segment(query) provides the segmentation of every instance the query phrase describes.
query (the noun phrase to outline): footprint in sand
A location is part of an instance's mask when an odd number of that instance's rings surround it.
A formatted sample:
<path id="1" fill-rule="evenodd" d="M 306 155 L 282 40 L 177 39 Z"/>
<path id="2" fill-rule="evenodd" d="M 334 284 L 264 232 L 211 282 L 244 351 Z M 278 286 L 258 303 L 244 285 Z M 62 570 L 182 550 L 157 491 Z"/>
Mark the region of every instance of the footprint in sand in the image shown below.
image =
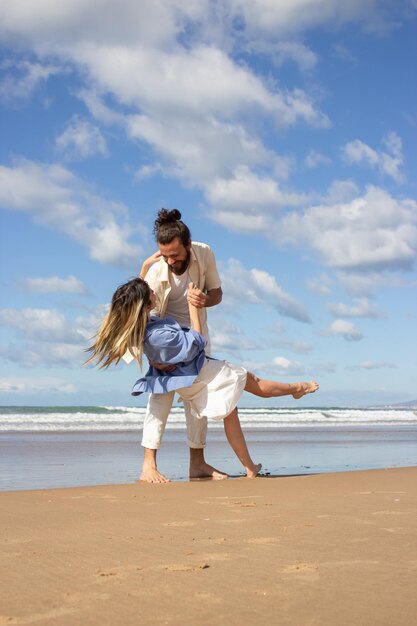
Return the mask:
<path id="1" fill-rule="evenodd" d="M 207 569 L 211 566 L 206 563 L 201 563 L 199 564 L 180 564 L 168 565 L 164 567 L 165 570 L 175 572 L 197 571 Z"/>
<path id="2" fill-rule="evenodd" d="M 166 526 L 171 527 L 190 527 L 195 526 L 195 522 L 189 521 L 174 521 L 172 522 L 165 523 L 162 525 Z"/>
<path id="3" fill-rule="evenodd" d="M 294 563 L 284 568 L 283 571 L 284 573 L 297 574 L 308 575 L 312 575 L 315 577 L 319 575 L 319 568 L 318 564 L 310 563 Z"/>
<path id="4" fill-rule="evenodd" d="M 279 539 L 275 537 L 255 537 L 257 538 L 253 538 L 246 540 L 246 543 L 250 544 L 261 545 L 270 545 L 275 544 L 279 542 Z"/>
<path id="5" fill-rule="evenodd" d="M 380 510 L 382 511 L 377 511 L 372 513 L 372 515 L 403 515 L 407 513 L 406 511 L 400 511 L 384 510 Z"/>
<path id="6" fill-rule="evenodd" d="M 4 616 L 0 616 L 0 625 L 16 625 L 20 624 L 25 625 L 33 623 L 45 623 L 46 620 L 51 620 L 55 618 L 67 616 L 76 612 L 75 608 L 62 607 L 54 609 L 41 613 L 36 613 L 29 616 L 24 617 Z M 55 623 L 51 621 L 50 623 Z"/>

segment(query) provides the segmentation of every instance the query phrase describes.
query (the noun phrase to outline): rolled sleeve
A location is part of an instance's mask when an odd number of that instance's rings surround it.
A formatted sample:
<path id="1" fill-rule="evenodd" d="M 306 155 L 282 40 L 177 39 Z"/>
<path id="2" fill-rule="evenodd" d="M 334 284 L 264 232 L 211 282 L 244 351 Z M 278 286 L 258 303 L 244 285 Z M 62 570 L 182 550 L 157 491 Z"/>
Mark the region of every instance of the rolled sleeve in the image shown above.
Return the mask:
<path id="1" fill-rule="evenodd" d="M 211 249 L 208 246 L 206 253 L 207 254 L 206 259 L 205 287 L 207 291 L 220 288 L 221 286 L 221 280 L 217 268 L 215 257 Z"/>

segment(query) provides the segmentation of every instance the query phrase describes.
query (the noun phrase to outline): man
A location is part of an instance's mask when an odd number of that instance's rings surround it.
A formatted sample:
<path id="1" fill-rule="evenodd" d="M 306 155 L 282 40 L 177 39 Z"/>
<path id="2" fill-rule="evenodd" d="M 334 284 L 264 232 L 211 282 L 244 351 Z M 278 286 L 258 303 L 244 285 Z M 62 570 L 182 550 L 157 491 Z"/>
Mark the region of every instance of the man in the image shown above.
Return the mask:
<path id="1" fill-rule="evenodd" d="M 181 220 L 181 213 L 175 209 L 169 211 L 162 208 L 155 221 L 154 230 L 159 251 L 144 262 L 141 273 L 142 278 L 146 276 L 146 280 L 156 295 L 157 306 L 152 313 L 162 317 L 172 317 L 182 326 L 190 326 L 188 301 L 199 309 L 203 335 L 209 340 L 206 309 L 220 303 L 222 299 L 221 281 L 218 274 L 214 255 L 209 246 L 198 242 L 192 242 L 189 229 Z M 156 455 L 159 448 L 174 398 L 174 391 L 163 394 L 150 394 L 143 429 L 144 462 L 140 479 L 147 482 L 165 483 L 169 480 L 157 470 Z M 186 403 L 184 407 L 186 417 L 187 433 L 187 441 L 190 448 L 190 478 L 210 477 L 220 479 L 228 476 L 206 463 L 204 456 L 207 430 L 207 419 L 194 418 Z M 176 366 L 152 363 L 163 371 Z M 199 288 L 188 292 L 188 287 L 190 282 Z"/>

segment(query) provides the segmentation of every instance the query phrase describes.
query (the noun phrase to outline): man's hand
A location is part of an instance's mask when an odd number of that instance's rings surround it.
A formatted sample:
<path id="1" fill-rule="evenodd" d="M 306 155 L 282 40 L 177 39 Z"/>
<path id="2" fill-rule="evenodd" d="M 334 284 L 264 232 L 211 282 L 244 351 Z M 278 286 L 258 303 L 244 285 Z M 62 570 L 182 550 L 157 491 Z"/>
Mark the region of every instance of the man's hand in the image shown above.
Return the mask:
<path id="1" fill-rule="evenodd" d="M 194 285 L 188 289 L 187 295 L 187 299 L 188 303 L 198 308 L 204 308 L 206 305 L 207 295 L 202 292 L 199 288 Z"/>
<path id="2" fill-rule="evenodd" d="M 153 367 L 161 371 L 166 372 L 171 372 L 175 370 L 176 369 L 176 365 L 172 364 L 164 364 L 149 360 L 149 364 Z"/>

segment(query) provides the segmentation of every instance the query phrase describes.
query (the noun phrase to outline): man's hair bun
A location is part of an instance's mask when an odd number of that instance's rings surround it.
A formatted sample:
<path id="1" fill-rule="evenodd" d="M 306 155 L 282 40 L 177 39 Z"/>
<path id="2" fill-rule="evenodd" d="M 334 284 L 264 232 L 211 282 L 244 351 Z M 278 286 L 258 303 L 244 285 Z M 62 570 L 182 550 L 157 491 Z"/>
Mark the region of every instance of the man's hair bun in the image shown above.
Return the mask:
<path id="1" fill-rule="evenodd" d="M 181 220 L 181 212 L 177 209 L 168 210 L 168 209 L 163 208 L 158 211 L 156 219 L 155 219 L 153 231 L 156 237 L 157 242 L 163 244 L 170 243 L 175 237 L 179 237 L 185 247 L 190 244 L 191 238 L 191 234 L 188 228 Z"/>
<path id="2" fill-rule="evenodd" d="M 158 212 L 154 227 L 154 233 L 164 224 L 175 222 L 181 219 L 181 214 L 179 210 L 175 209 L 169 210 L 163 208 Z"/>

